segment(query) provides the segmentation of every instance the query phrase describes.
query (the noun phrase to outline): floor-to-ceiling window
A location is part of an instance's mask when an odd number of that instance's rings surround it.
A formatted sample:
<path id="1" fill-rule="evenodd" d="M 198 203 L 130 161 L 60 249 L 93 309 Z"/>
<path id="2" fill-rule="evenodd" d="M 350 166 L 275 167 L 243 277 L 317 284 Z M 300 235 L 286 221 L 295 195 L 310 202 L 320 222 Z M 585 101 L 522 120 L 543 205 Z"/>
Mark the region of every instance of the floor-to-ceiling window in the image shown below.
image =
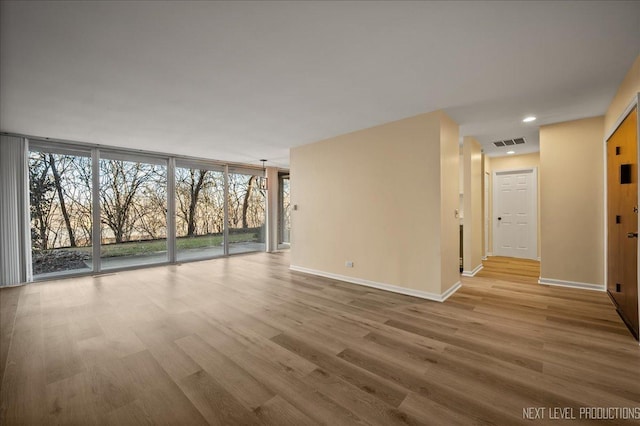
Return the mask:
<path id="1" fill-rule="evenodd" d="M 176 247 L 176 256 L 179 261 L 199 259 L 224 255 L 224 170 L 223 166 L 197 165 L 186 162 L 178 162 L 175 171 Z"/>
<path id="2" fill-rule="evenodd" d="M 91 271 L 92 249 L 92 191 L 91 150 L 69 149 L 33 143 L 30 148 L 28 170 L 29 182 L 31 230 L 32 262 L 33 275 L 39 277 Z"/>
<path id="3" fill-rule="evenodd" d="M 30 218 L 33 274 L 35 278 L 113 270 L 162 263 L 210 258 L 225 255 L 265 250 L 267 189 L 264 169 L 250 166 L 226 165 L 218 162 L 74 143 L 34 140 L 29 141 L 28 169 L 30 193 Z M 289 182 L 287 173 L 281 173 L 279 199 L 279 243 L 287 245 L 289 239 Z"/>
<path id="4" fill-rule="evenodd" d="M 279 177 L 279 233 L 278 248 L 280 249 L 289 248 L 290 244 L 291 221 L 290 220 L 290 180 L 288 174 L 280 174 Z"/>
<path id="5" fill-rule="evenodd" d="M 146 264 L 167 262 L 167 160 L 148 157 L 138 157 L 127 154 L 107 152 L 101 152 L 99 165 L 100 179 L 99 197 L 100 201 L 101 270 L 114 269 Z"/>
<path id="6" fill-rule="evenodd" d="M 265 223 L 266 201 L 266 189 L 261 187 L 259 178 L 264 176 L 264 172 L 260 170 L 230 169 L 228 176 L 229 187 L 228 191 L 229 229 L 229 238 L 228 245 L 230 254 L 265 250 Z"/>

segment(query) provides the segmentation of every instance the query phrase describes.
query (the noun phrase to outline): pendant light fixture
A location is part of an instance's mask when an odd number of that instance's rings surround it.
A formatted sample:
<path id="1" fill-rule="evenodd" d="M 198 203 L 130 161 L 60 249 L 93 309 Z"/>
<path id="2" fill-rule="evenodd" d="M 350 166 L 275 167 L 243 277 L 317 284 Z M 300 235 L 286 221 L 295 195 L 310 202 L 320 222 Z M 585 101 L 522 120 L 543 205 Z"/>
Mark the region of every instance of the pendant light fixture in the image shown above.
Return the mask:
<path id="1" fill-rule="evenodd" d="M 259 176 L 257 179 L 257 184 L 259 189 L 262 190 L 267 190 L 268 188 L 268 178 L 264 175 L 266 175 L 266 170 L 265 163 L 268 161 L 265 159 L 261 159 L 262 164 L 263 168 L 263 176 Z"/>

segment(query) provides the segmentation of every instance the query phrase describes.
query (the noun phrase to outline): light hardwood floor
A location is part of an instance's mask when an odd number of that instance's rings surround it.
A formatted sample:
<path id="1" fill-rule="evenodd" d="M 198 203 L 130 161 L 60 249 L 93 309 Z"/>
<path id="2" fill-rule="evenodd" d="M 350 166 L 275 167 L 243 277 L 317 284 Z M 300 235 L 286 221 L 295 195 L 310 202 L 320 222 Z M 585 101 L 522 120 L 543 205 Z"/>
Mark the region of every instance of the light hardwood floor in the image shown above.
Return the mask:
<path id="1" fill-rule="evenodd" d="M 474 278 L 463 278 L 463 287 L 443 304 L 288 271 L 287 253 L 251 255 L 93 277 L 75 278 L 0 290 L 2 379 L 0 424 L 208 424 L 339 425 L 364 424 L 532 424 L 521 417 L 524 407 L 574 407 L 592 406 L 640 407 L 640 349 L 622 323 L 605 293 L 541 286 L 530 276 L 513 277 L 489 267 Z"/>
<path id="2" fill-rule="evenodd" d="M 496 256 L 491 256 L 484 260 L 480 276 L 498 278 L 512 278 L 519 279 L 523 277 L 535 278 L 537 280 L 540 276 L 540 262 L 536 260 L 524 259 Z"/>

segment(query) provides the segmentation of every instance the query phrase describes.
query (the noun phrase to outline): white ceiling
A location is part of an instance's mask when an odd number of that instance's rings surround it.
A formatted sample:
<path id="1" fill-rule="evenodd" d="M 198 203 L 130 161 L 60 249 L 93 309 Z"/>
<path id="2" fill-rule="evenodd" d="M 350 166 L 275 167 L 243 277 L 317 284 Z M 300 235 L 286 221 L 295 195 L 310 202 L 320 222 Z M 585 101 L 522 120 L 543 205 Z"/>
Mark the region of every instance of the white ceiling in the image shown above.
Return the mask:
<path id="1" fill-rule="evenodd" d="M 94 2 L 2 2 L 0 28 L 0 124 L 3 131 L 258 164 L 260 158 L 270 159 L 267 164 L 287 166 L 289 148 L 374 125 L 442 108 L 460 124 L 461 135 L 477 136 L 489 154 L 495 154 L 490 141 L 525 136 L 528 144 L 516 149 L 538 150 L 538 125 L 603 114 L 625 74 L 640 51 L 640 2 L 362 2 Z M 527 126 L 520 120 L 530 113 L 540 118 Z"/>

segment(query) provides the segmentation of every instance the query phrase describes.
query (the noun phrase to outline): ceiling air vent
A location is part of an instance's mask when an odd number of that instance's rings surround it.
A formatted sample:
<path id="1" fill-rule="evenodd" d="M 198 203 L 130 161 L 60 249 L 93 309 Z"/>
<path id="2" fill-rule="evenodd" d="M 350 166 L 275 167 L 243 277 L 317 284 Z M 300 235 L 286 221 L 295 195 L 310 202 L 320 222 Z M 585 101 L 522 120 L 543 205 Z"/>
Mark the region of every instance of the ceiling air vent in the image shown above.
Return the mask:
<path id="1" fill-rule="evenodd" d="M 499 147 L 503 147 L 517 145 L 524 144 L 526 140 L 522 137 L 519 138 L 509 139 L 497 141 L 492 142 L 494 146 Z"/>

